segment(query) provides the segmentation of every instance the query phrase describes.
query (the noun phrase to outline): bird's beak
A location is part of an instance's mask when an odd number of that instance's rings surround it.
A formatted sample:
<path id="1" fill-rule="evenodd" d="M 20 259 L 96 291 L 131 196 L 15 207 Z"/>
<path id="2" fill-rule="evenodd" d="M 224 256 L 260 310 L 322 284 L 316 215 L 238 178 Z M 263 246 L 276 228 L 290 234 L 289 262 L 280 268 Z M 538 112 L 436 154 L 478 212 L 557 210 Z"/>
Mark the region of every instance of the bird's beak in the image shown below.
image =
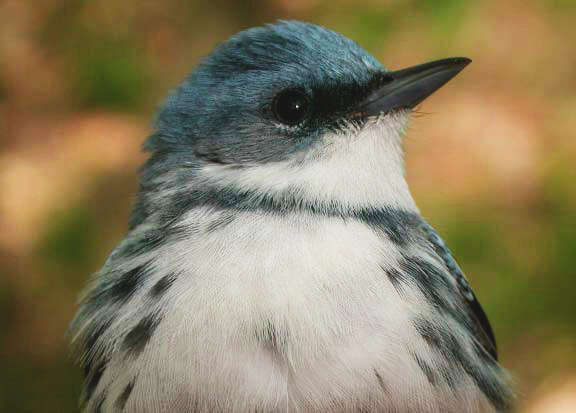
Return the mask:
<path id="1" fill-rule="evenodd" d="M 385 73 L 385 84 L 381 86 L 361 102 L 357 110 L 365 116 L 375 116 L 397 109 L 406 108 L 410 109 L 414 107 L 436 91 L 456 75 L 472 61 L 468 58 L 457 57 L 439 60 L 396 71 Z"/>

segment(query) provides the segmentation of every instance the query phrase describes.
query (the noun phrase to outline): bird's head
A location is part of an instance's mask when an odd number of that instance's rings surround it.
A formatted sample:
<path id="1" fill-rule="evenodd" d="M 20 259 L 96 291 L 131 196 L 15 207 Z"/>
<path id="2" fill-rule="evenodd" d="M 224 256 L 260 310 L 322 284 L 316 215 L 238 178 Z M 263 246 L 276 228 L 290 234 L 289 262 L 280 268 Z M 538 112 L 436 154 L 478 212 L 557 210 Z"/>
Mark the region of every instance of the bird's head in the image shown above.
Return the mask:
<path id="1" fill-rule="evenodd" d="M 311 24 L 288 21 L 240 32 L 215 49 L 168 99 L 159 114 L 155 132 L 145 146 L 154 153 L 144 175 L 143 183 L 157 179 L 159 175 L 179 176 L 181 186 L 192 182 L 220 186 L 232 186 L 248 191 L 265 192 L 284 197 L 287 191 L 311 202 L 337 204 L 348 207 L 382 204 L 414 209 L 413 202 L 404 180 L 401 138 L 410 110 L 454 76 L 470 62 L 464 58 L 446 59 L 397 71 L 389 71 L 354 42 L 330 30 Z"/>

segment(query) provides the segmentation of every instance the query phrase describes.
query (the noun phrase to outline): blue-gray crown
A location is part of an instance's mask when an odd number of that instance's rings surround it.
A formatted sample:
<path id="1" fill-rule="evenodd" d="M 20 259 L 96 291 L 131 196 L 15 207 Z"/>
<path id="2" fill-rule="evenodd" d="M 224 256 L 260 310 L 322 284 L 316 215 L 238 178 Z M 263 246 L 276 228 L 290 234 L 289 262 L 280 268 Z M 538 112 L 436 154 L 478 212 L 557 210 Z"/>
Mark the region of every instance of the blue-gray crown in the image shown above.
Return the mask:
<path id="1" fill-rule="evenodd" d="M 367 95 L 385 69 L 376 60 L 354 42 L 330 30 L 311 24 L 293 21 L 284 21 L 277 24 L 254 28 L 241 32 L 216 48 L 168 99 L 158 115 L 157 130 L 145 146 L 150 150 L 181 150 L 185 148 L 203 160 L 225 163 L 259 162 L 283 159 L 295 150 L 315 140 L 326 130 L 338 124 L 339 116 Z M 298 90 L 310 97 L 311 105 L 308 119 L 297 127 L 288 127 L 278 122 L 273 112 L 274 98 L 283 90 Z"/>

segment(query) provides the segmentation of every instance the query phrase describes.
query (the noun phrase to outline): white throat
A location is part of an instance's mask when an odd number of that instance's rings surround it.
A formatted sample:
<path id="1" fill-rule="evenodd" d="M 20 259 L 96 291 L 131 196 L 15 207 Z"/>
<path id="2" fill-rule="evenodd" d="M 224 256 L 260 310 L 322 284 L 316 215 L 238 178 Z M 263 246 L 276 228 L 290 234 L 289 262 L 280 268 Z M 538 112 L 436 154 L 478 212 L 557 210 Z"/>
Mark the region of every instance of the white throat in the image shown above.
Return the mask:
<path id="1" fill-rule="evenodd" d="M 408 120 L 407 111 L 374 119 L 359 129 L 351 128 L 345 133 L 326 134 L 322 141 L 300 155 L 286 161 L 246 166 L 241 169 L 218 165 L 207 165 L 202 169 L 203 182 L 219 185 L 233 185 L 240 189 L 265 193 L 270 196 L 280 196 L 287 191 L 297 194 L 311 203 L 338 204 L 345 208 L 353 210 L 370 207 L 394 207 L 416 212 L 418 211 L 405 179 L 402 143 L 402 136 Z"/>

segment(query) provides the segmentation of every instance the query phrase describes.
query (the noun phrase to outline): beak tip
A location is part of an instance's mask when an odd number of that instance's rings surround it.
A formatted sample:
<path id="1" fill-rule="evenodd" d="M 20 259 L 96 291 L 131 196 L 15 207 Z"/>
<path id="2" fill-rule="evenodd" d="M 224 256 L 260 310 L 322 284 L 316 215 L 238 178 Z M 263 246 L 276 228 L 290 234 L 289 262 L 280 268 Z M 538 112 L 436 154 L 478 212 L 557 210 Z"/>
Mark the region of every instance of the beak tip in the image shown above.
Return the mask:
<path id="1" fill-rule="evenodd" d="M 462 69 L 469 65 L 472 61 L 470 58 L 464 57 L 455 57 L 451 59 L 450 59 L 455 66 L 460 66 Z"/>

